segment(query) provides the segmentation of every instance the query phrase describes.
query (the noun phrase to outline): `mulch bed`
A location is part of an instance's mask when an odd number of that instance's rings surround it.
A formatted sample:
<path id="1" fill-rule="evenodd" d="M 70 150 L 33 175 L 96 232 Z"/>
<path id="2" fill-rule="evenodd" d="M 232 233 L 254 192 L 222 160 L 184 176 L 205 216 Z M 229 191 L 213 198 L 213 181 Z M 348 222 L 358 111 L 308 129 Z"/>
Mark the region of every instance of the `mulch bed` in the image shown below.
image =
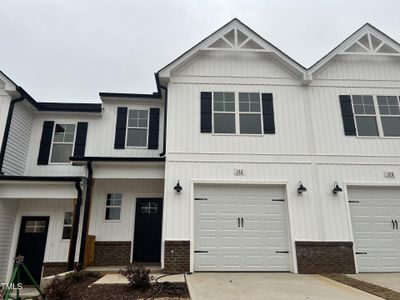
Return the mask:
<path id="1" fill-rule="evenodd" d="M 328 278 L 341 283 L 363 291 L 388 300 L 400 300 L 400 293 L 381 286 L 370 283 L 352 278 L 342 274 L 319 274 Z"/>
<path id="2" fill-rule="evenodd" d="M 150 289 L 146 291 L 135 290 L 126 284 L 93 284 L 100 276 L 95 277 L 91 276 L 86 276 L 81 278 L 80 282 L 75 282 L 67 286 L 68 294 L 61 297 L 46 297 L 47 300 L 79 300 L 126 299 L 155 299 L 159 300 L 164 299 L 168 300 L 177 299 L 183 300 L 184 299 L 190 300 L 190 297 L 186 283 L 169 283 L 167 282 L 158 284 L 154 283 Z"/>

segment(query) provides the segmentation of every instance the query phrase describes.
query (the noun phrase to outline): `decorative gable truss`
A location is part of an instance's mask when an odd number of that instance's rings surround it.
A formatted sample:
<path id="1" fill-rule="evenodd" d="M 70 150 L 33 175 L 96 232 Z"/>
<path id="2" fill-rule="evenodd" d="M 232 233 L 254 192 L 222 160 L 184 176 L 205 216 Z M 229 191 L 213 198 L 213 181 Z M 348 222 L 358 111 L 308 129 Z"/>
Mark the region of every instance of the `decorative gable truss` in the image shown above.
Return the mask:
<path id="1" fill-rule="evenodd" d="M 237 28 L 235 28 L 230 31 L 217 40 L 212 42 L 209 46 L 205 47 L 205 49 L 214 50 L 229 50 L 229 49 L 237 51 L 254 51 L 261 50 L 262 52 L 266 51 L 271 52 L 268 50 Z"/>
<path id="2" fill-rule="evenodd" d="M 368 32 L 342 52 L 341 54 L 354 54 L 361 55 L 365 54 L 370 55 L 391 55 L 396 56 L 400 55 L 400 51 L 395 49 L 386 42 L 369 32 Z"/>

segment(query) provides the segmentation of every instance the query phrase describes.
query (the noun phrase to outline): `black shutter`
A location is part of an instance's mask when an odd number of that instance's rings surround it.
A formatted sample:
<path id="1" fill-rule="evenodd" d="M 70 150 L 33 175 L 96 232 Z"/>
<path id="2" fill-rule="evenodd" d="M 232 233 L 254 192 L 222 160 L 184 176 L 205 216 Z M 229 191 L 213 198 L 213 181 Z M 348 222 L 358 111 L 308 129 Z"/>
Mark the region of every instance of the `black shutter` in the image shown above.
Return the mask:
<path id="1" fill-rule="evenodd" d="M 275 134 L 274 112 L 273 103 L 273 95 L 270 93 L 263 93 L 262 96 L 262 104 L 263 122 L 264 134 Z"/>
<path id="2" fill-rule="evenodd" d="M 350 95 L 341 95 L 339 96 L 340 102 L 342 115 L 344 127 L 344 132 L 346 136 L 355 136 L 356 134 L 356 129 L 354 121 L 354 117 L 352 108 L 352 104 Z"/>
<path id="3" fill-rule="evenodd" d="M 39 165 L 47 165 L 49 160 L 50 151 L 54 125 L 54 121 L 44 121 L 43 126 L 41 139 L 39 153 L 37 163 Z"/>
<path id="4" fill-rule="evenodd" d="M 159 131 L 159 125 L 160 109 L 158 108 L 150 108 L 149 132 L 148 141 L 148 149 L 158 149 Z"/>
<path id="5" fill-rule="evenodd" d="M 74 157 L 84 157 L 85 153 L 86 140 L 87 134 L 88 123 L 86 122 L 78 122 L 77 125 L 77 129 L 75 142 L 74 151 Z"/>
<path id="6" fill-rule="evenodd" d="M 115 139 L 114 148 L 117 149 L 124 149 L 125 147 L 126 126 L 127 118 L 127 108 L 125 107 L 118 107 L 117 112 L 116 130 L 115 135 Z"/>
<path id="7" fill-rule="evenodd" d="M 210 92 L 201 92 L 201 132 L 204 133 L 208 133 L 212 132 L 212 93 Z"/>

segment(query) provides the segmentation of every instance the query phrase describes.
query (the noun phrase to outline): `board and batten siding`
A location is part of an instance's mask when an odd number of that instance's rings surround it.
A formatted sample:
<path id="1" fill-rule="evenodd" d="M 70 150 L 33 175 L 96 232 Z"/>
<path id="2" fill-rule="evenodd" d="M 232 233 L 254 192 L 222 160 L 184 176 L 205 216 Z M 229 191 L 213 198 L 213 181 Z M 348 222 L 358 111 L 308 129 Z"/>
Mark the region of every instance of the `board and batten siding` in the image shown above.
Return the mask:
<path id="1" fill-rule="evenodd" d="M 363 80 L 390 81 L 400 81 L 400 62 L 397 57 L 360 55 L 339 55 L 329 63 L 316 72 L 313 76 L 314 79 L 345 80 Z"/>
<path id="2" fill-rule="evenodd" d="M 17 212 L 17 202 L 13 199 L 0 199 L 0 282 L 5 282 L 7 273 L 10 255 L 11 246 L 12 242 L 15 223 Z"/>
<path id="3" fill-rule="evenodd" d="M 285 154 L 310 154 L 312 141 L 311 136 L 307 134 L 308 130 L 304 88 L 293 86 L 278 86 L 255 84 L 250 85 L 242 84 L 234 84 L 170 83 L 168 93 L 167 146 L 168 153 L 229 153 L 268 154 L 276 153 Z M 252 135 L 243 135 L 200 133 L 200 93 L 203 91 L 244 92 L 273 93 L 275 126 L 276 134 Z"/>
<path id="4" fill-rule="evenodd" d="M 101 118 L 95 120 L 89 125 L 88 129 L 86 151 L 86 156 L 100 156 L 123 157 L 159 157 L 159 153 L 162 151 L 163 121 L 164 112 L 163 111 L 163 105 L 160 100 L 156 100 L 138 101 L 130 99 L 131 100 L 122 101 L 117 103 L 113 101 L 112 103 L 104 102 L 103 105 L 104 109 Z M 115 129 L 116 125 L 117 111 L 117 107 L 126 107 L 129 109 L 141 109 L 160 108 L 160 121 L 158 149 L 147 149 L 147 147 L 125 147 L 125 149 L 114 149 Z"/>
<path id="5" fill-rule="evenodd" d="M 147 180 L 139 179 L 134 180 L 114 179 L 94 179 L 93 191 L 91 213 L 89 230 L 89 234 L 96 236 L 96 241 L 132 241 L 134 236 L 134 227 L 136 202 L 136 198 L 144 197 L 152 197 L 163 198 L 164 179 L 155 180 L 151 179 Z M 122 193 L 121 220 L 105 220 L 106 202 L 107 193 Z"/>
<path id="6" fill-rule="evenodd" d="M 23 101 L 15 104 L 7 143 L 3 166 L 3 172 L 7 175 L 24 175 L 26 162 L 28 154 L 29 144 L 33 121 L 33 114 L 31 106 Z"/>

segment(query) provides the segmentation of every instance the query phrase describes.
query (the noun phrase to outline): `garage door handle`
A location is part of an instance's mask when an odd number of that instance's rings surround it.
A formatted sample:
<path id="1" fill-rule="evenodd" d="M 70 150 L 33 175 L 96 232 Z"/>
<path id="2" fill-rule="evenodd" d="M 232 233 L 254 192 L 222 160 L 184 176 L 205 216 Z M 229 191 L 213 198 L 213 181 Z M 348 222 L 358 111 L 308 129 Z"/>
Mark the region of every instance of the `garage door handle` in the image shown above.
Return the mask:
<path id="1" fill-rule="evenodd" d="M 244 225 L 244 221 L 242 217 L 241 219 L 241 226 L 243 229 Z"/>
<path id="2" fill-rule="evenodd" d="M 355 252 L 355 254 L 360 255 L 367 255 L 367 252 Z"/>
<path id="3" fill-rule="evenodd" d="M 395 222 L 392 218 L 392 227 L 394 231 L 395 229 Z"/>
<path id="4" fill-rule="evenodd" d="M 399 221 L 395 220 L 396 228 L 397 231 L 398 229 L 398 222 Z"/>
<path id="5" fill-rule="evenodd" d="M 240 226 L 240 218 L 238 216 L 238 229 Z"/>

